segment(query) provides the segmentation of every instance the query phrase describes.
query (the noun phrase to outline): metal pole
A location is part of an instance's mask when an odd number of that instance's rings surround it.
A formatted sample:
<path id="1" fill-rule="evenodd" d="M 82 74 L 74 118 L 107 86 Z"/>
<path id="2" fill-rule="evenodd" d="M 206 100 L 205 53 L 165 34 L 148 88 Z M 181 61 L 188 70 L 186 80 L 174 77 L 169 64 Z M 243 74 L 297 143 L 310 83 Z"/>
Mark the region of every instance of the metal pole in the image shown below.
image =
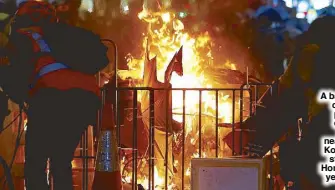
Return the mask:
<path id="1" fill-rule="evenodd" d="M 165 117 L 166 125 L 165 142 L 165 189 L 168 189 L 168 170 L 169 164 L 168 166 L 169 161 L 168 156 L 169 158 L 169 144 L 168 137 L 170 132 L 169 123 L 169 108 L 168 106 L 170 98 L 169 95 L 170 90 L 166 90 L 165 93 L 166 98 L 165 99 L 166 103 L 165 104 L 166 108 L 165 112 L 166 111 Z M 171 97 L 172 95 L 172 89 L 171 91 Z"/>
<path id="2" fill-rule="evenodd" d="M 133 90 L 133 164 L 132 181 L 132 188 L 133 190 L 137 190 L 137 170 L 138 148 L 137 131 L 138 131 L 137 127 L 137 114 L 138 116 L 137 109 L 137 98 L 138 94 L 137 90 Z"/>
<path id="3" fill-rule="evenodd" d="M 186 92 L 185 90 L 181 91 L 183 92 L 183 106 L 182 111 L 183 109 L 182 114 L 183 112 L 182 117 L 183 118 L 182 121 L 183 121 L 182 126 L 183 127 L 182 134 L 182 189 L 184 189 L 184 185 L 185 171 L 185 158 L 184 160 L 185 156 L 185 124 L 186 120 L 185 116 L 186 108 L 185 109 L 186 105 Z"/>
<path id="4" fill-rule="evenodd" d="M 153 190 L 155 189 L 154 180 L 154 168 L 155 162 L 154 164 L 155 154 L 154 150 L 155 142 L 155 115 L 154 110 L 155 112 L 154 92 L 156 92 L 152 89 L 150 89 L 149 93 L 149 100 L 150 104 L 149 109 L 149 149 L 149 181 L 148 186 L 149 184 L 149 190 Z"/>
<path id="5" fill-rule="evenodd" d="M 118 82 L 117 79 L 118 79 L 117 75 L 118 65 L 118 50 L 117 46 L 115 42 L 109 39 L 103 39 L 100 41 L 103 41 L 108 42 L 112 44 L 114 48 L 114 55 L 115 57 L 114 62 L 114 66 L 115 74 L 114 72 L 115 88 L 119 87 L 118 86 Z M 117 95 L 116 93 L 116 97 L 117 99 Z M 118 101 L 116 98 L 116 102 Z M 116 108 L 115 110 L 117 110 L 117 106 Z M 115 105 L 116 107 L 117 105 L 117 104 Z"/>
<path id="6" fill-rule="evenodd" d="M 113 40 L 109 39 L 101 39 L 101 41 L 104 41 L 109 43 L 113 45 L 114 49 L 114 57 L 115 55 L 114 64 L 114 74 L 115 88 L 115 103 L 114 108 L 115 112 L 114 113 L 114 117 L 117 121 L 116 120 L 117 133 L 117 137 L 118 145 L 120 145 L 120 141 L 119 143 L 120 137 L 120 128 L 118 114 L 118 98 L 119 100 L 118 93 L 118 89 L 117 91 L 118 85 L 118 79 L 117 75 L 118 67 L 118 49 L 116 44 Z M 120 146 L 117 147 L 120 148 Z"/>
<path id="7" fill-rule="evenodd" d="M 88 182 L 88 176 L 89 178 L 88 173 L 89 169 L 88 166 L 89 168 L 88 155 L 89 157 L 88 152 L 88 132 L 89 128 L 88 127 L 84 133 L 84 155 L 85 157 L 84 162 L 85 160 L 84 165 L 84 180 L 85 178 L 84 183 L 85 181 L 84 186 L 85 184 L 84 189 L 84 190 L 88 190 L 89 189 L 88 186 L 89 185 Z"/>
<path id="8" fill-rule="evenodd" d="M 215 99 L 216 109 L 215 124 L 216 128 L 215 126 L 216 142 L 216 157 L 217 159 L 219 155 L 218 151 L 219 153 L 218 148 L 219 150 L 219 134 L 218 119 L 219 116 L 218 115 L 219 111 L 217 110 L 219 110 L 219 106 L 218 102 L 219 102 L 218 100 L 219 92 L 218 90 L 214 91 L 216 92 L 216 101 Z"/>
<path id="9" fill-rule="evenodd" d="M 244 116 L 243 112 L 244 106 L 243 102 L 244 96 L 243 98 L 244 92 L 244 86 L 243 84 L 240 90 L 240 95 L 239 99 L 240 105 L 240 124 L 242 124 L 243 120 L 243 116 Z M 242 142 L 243 138 L 242 140 L 243 132 L 243 131 L 241 128 L 240 133 L 239 139 L 240 143 L 240 148 L 239 146 L 240 150 L 239 155 L 242 155 L 243 148 L 242 146 L 243 140 Z"/>
<path id="10" fill-rule="evenodd" d="M 199 90 L 199 119 L 198 123 L 199 127 L 199 158 L 202 158 L 202 108 L 201 110 L 202 102 L 202 92 L 203 91 Z"/>
<path id="11" fill-rule="evenodd" d="M 113 76 L 115 83 L 115 103 L 113 108 L 114 112 L 114 118 L 116 119 L 117 137 L 118 153 L 119 159 L 117 160 L 120 160 L 120 151 L 119 151 L 121 147 L 120 140 L 120 124 L 118 110 L 119 112 L 118 105 L 119 94 L 118 91 L 118 79 L 117 75 L 118 67 L 118 49 L 116 44 L 113 40 L 109 39 L 101 39 L 102 42 L 106 42 L 111 43 L 114 49 L 114 76 Z M 103 91 L 103 97 L 105 97 L 106 93 L 107 92 Z M 100 112 L 101 116 L 99 117 L 102 117 L 102 111 Z M 103 108 L 102 106 L 101 111 Z M 104 101 L 103 104 L 104 106 Z"/>
<path id="12" fill-rule="evenodd" d="M 232 101 L 232 156 L 235 156 L 235 95 L 236 97 L 235 93 L 235 90 L 233 90 Z"/>

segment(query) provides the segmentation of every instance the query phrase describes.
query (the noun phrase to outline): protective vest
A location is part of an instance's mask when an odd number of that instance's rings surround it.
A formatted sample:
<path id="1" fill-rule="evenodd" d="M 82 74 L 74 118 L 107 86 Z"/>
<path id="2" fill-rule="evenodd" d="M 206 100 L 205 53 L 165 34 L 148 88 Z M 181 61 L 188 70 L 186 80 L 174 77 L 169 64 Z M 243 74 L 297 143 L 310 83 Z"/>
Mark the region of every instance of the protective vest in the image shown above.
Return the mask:
<path id="1" fill-rule="evenodd" d="M 29 93 L 31 97 L 35 93 L 41 88 L 55 88 L 61 90 L 67 90 L 77 88 L 92 92 L 98 96 L 100 95 L 100 91 L 98 86 L 96 82 L 95 76 L 79 72 L 71 69 L 70 67 L 63 63 L 57 62 L 54 57 L 51 56 L 51 50 L 47 43 L 43 40 L 42 36 L 42 32 L 37 32 L 32 30 L 22 29 L 18 31 L 18 32 L 29 37 L 33 43 L 33 49 L 37 56 L 34 61 L 35 61 L 35 67 L 34 72 L 31 77 L 30 84 L 30 91 Z"/>

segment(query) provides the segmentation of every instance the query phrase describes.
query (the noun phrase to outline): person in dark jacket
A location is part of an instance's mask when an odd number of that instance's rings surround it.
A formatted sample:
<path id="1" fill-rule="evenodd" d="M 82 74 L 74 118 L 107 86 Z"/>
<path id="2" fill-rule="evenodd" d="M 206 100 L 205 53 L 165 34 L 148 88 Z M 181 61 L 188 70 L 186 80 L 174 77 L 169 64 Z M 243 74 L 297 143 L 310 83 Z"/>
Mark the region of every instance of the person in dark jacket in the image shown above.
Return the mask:
<path id="1" fill-rule="evenodd" d="M 280 136 L 287 132 L 289 126 L 300 118 L 303 118 L 308 123 L 303 129 L 303 136 L 296 151 L 302 160 L 295 162 L 299 172 L 299 178 L 301 190 L 319 190 L 334 189 L 334 187 L 326 187 L 322 185 L 321 176 L 317 172 L 321 169 L 316 166 L 325 159 L 320 155 L 320 137 L 327 135 L 334 135 L 333 130 L 329 123 L 330 116 L 327 105 L 321 104 L 317 102 L 317 94 L 320 89 L 327 88 L 335 88 L 334 81 L 330 78 L 333 74 L 333 47 L 335 43 L 335 39 L 334 35 L 335 29 L 335 16 L 325 16 L 314 21 L 308 31 L 306 40 L 301 44 L 301 48 L 296 53 L 293 59 L 285 73 L 279 80 L 280 91 L 278 96 L 269 99 L 264 110 L 258 111 L 256 116 L 250 118 L 245 122 L 245 126 L 256 126 L 256 135 L 255 140 L 251 146 L 257 147 L 258 151 L 252 151 L 262 156 L 272 147 L 273 143 L 277 142 Z"/>
<path id="2" fill-rule="evenodd" d="M 47 3 L 32 1 L 28 1 L 20 4 L 16 13 L 15 18 L 11 26 L 11 32 L 8 44 L 8 54 L 11 64 L 9 68 L 10 76 L 14 78 L 4 85 L 4 91 L 8 93 L 10 98 L 23 107 L 24 103 L 28 104 L 28 121 L 26 134 L 25 159 L 25 182 L 27 190 L 45 190 L 49 189 L 47 181 L 46 167 L 49 160 L 50 165 L 50 169 L 53 179 L 53 189 L 58 190 L 73 190 L 72 177 L 72 168 L 71 163 L 75 149 L 76 149 L 83 133 L 89 125 L 95 125 L 96 119 L 96 114 L 100 104 L 100 91 L 95 78 L 94 74 L 85 73 L 71 68 L 66 64 L 58 60 L 54 55 L 54 49 L 49 47 L 48 41 L 43 40 L 48 28 L 57 26 L 57 19 L 54 7 Z M 74 57 L 78 55 L 75 49 L 72 49 Z M 66 43 L 62 47 L 66 49 Z M 54 33 L 55 37 L 60 34 Z"/>

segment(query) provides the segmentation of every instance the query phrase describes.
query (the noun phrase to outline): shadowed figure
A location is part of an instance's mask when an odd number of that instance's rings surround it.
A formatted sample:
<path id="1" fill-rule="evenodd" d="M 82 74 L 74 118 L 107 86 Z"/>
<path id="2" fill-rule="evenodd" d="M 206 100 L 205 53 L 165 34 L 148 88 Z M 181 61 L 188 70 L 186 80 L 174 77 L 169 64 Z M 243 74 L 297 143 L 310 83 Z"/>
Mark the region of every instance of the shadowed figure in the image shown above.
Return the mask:
<path id="1" fill-rule="evenodd" d="M 13 23 L 7 49 L 10 62 L 8 69 L 8 77 L 3 87 L 4 91 L 8 94 L 11 99 L 22 106 L 24 103 L 28 104 L 28 121 L 26 134 L 25 159 L 25 182 L 27 190 L 45 190 L 49 189 L 46 172 L 47 161 L 50 160 L 50 169 L 53 180 L 53 190 L 73 190 L 71 161 L 82 134 L 89 125 L 95 125 L 97 111 L 100 105 L 100 91 L 94 75 L 109 64 L 106 54 L 107 49 L 101 42 L 99 37 L 89 31 L 68 25 L 58 23 L 54 9 L 49 3 L 30 1 L 20 4 Z"/>
<path id="2" fill-rule="evenodd" d="M 254 26 L 253 29 L 253 39 L 251 43 L 251 50 L 254 55 L 262 65 L 265 72 L 264 76 L 266 82 L 271 82 L 276 79 L 282 75 L 284 71 L 283 62 L 285 58 L 285 45 L 287 37 L 285 35 L 285 21 L 286 17 L 281 14 L 279 10 L 272 8 L 265 8 L 262 12 L 262 7 L 256 12 L 257 18 L 252 21 Z"/>
<path id="3" fill-rule="evenodd" d="M 253 143 L 259 147 L 257 152 L 262 156 L 272 147 L 273 143 L 277 142 L 280 137 L 287 132 L 292 123 L 296 122 L 298 118 L 302 118 L 309 123 L 303 129 L 303 136 L 301 141 L 295 150 L 294 159 L 290 160 L 295 164 L 295 172 L 299 173 L 300 186 L 301 190 L 313 190 L 334 189 L 334 187 L 323 187 L 321 183 L 321 176 L 317 172 L 322 168 L 317 168 L 318 163 L 325 160 L 320 154 L 320 137 L 327 135 L 335 135 L 329 123 L 330 116 L 327 106 L 316 102 L 316 96 L 319 90 L 323 88 L 335 88 L 332 78 L 333 74 L 333 47 L 335 43 L 334 33 L 335 31 L 335 16 L 328 16 L 318 19 L 313 22 L 307 34 L 307 39 L 302 47 L 295 55 L 287 70 L 278 82 L 280 89 L 278 96 L 270 97 L 264 102 L 265 108 L 258 111 L 256 116 L 249 118 L 244 125 L 249 127 L 254 126 L 257 132 Z"/>

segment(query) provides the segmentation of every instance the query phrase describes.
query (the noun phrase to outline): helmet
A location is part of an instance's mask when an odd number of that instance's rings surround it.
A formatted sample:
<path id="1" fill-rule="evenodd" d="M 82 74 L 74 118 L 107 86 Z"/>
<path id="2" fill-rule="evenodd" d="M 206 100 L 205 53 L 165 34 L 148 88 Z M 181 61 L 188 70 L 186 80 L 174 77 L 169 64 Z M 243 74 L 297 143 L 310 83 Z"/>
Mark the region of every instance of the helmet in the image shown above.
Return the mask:
<path id="1" fill-rule="evenodd" d="M 52 5 L 46 2 L 34 1 L 25 1 L 20 3 L 16 12 L 14 16 L 14 20 L 12 24 L 13 26 L 14 24 L 16 28 L 20 28 L 34 26 L 38 26 L 42 25 L 46 23 L 51 23 L 59 21 L 56 15 L 56 11 Z"/>

